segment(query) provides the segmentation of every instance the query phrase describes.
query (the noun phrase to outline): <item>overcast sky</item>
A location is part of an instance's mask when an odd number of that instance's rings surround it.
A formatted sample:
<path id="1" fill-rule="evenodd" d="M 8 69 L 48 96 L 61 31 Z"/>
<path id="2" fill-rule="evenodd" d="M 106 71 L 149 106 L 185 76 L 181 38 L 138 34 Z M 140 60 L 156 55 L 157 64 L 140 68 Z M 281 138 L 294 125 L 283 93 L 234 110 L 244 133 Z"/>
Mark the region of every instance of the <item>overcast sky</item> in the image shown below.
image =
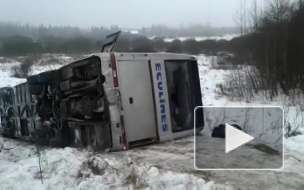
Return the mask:
<path id="1" fill-rule="evenodd" d="M 169 26 L 179 27 L 183 25 L 186 26 L 190 24 L 204 24 L 209 23 L 213 26 L 235 26 L 234 16 L 239 7 L 239 0 L 106 0 L 18 0 L 0 0 L 0 21 L 4 21 L 19 22 L 21 25 L 27 23 L 36 25 L 40 24 L 49 25 L 65 25 L 85 27 L 96 26 L 106 26 L 117 25 L 124 28 L 139 28 L 143 26 L 149 26 L 153 24 L 165 24 Z M 250 0 L 246 0 L 248 7 L 253 2 Z"/>

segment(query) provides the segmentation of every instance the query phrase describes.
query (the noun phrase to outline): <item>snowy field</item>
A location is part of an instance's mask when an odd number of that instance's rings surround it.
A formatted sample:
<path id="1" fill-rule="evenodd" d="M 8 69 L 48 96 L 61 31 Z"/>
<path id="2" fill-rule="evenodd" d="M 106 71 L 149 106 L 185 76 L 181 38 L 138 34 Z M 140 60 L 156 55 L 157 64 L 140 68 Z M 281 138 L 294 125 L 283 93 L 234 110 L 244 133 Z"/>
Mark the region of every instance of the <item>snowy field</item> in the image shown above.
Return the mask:
<path id="1" fill-rule="evenodd" d="M 178 140 L 160 144 L 142 147 L 123 152 L 111 153 L 91 153 L 85 150 L 80 150 L 72 148 L 57 149 L 45 148 L 40 148 L 43 184 L 40 179 L 39 165 L 36 146 L 22 141 L 7 139 L 0 137 L 0 189 L 207 189 L 222 190 L 231 189 L 304 189 L 304 135 L 299 135 L 285 139 L 285 168 L 280 171 L 197 171 L 193 169 L 193 137 Z M 302 114 L 302 105 L 304 98 L 301 94 L 291 100 L 281 94 L 272 101 L 268 101 L 261 95 L 257 95 L 249 101 L 244 99 L 232 100 L 218 93 L 218 85 L 226 82 L 232 70 L 224 70 L 214 69 L 211 63 L 214 57 L 198 55 L 202 95 L 204 105 L 213 106 L 239 106 L 250 105 L 261 106 L 265 105 L 282 106 L 287 111 L 286 119 L 294 125 L 300 125 L 300 131 L 304 134 Z M 23 79 L 10 78 L 10 66 L 21 64 L 13 61 L 8 63 L 0 64 L 0 87 L 11 86 L 26 81 Z M 197 138 L 206 144 L 217 144 L 221 139 L 210 138 L 207 130 L 211 128 L 206 125 L 206 131 L 202 131 L 204 135 Z M 48 66 L 36 65 L 31 73 L 37 73 L 43 71 L 60 67 L 64 63 Z M 209 150 L 202 153 L 203 159 L 211 163 L 214 152 Z M 66 56 L 67 62 L 73 59 Z"/>
<path id="2" fill-rule="evenodd" d="M 193 39 L 197 41 L 211 40 L 215 40 L 217 41 L 222 40 L 226 40 L 228 41 L 236 37 L 241 36 L 238 34 L 225 34 L 227 35 L 219 36 L 204 36 L 190 37 L 186 37 L 170 38 L 165 38 L 164 41 L 167 42 L 171 42 L 176 39 L 177 39 L 181 41 L 190 40 L 188 39 Z M 152 37 L 149 39 L 153 39 L 156 37 Z"/>

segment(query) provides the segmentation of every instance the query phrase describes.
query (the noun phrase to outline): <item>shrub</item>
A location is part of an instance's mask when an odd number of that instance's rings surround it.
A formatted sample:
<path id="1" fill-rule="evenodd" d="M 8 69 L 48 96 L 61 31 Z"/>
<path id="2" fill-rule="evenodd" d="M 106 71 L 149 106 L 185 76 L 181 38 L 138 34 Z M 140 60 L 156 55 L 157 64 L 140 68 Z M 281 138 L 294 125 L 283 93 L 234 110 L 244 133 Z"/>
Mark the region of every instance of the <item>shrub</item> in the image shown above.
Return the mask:
<path id="1" fill-rule="evenodd" d="M 18 78 L 27 78 L 29 76 L 32 65 L 36 64 L 37 58 L 33 56 L 29 56 L 19 65 L 21 66 L 16 66 L 12 68 L 12 76 Z"/>

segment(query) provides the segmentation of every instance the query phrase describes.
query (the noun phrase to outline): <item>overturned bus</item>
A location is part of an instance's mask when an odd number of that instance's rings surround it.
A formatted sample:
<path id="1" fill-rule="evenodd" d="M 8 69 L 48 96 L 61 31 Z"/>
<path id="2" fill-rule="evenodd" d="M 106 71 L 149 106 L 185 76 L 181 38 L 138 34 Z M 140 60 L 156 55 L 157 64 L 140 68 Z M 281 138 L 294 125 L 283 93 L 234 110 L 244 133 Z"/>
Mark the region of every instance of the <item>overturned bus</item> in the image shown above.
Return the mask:
<path id="1" fill-rule="evenodd" d="M 193 135 L 195 126 L 198 132 L 204 127 L 204 123 L 202 109 L 198 109 L 196 114 L 200 116 L 194 122 L 194 108 L 202 105 L 200 85 L 197 61 L 193 56 L 187 55 L 164 53 L 115 53 L 111 51 L 118 36 L 109 36 L 103 45 L 103 51 L 85 59 L 68 64 L 57 70 L 53 70 L 28 77 L 26 82 L 13 87 L 0 88 L 0 96 L 1 132 L 4 137 L 27 139 L 34 141 L 40 145 L 50 145 L 54 147 L 72 146 L 77 147 L 85 147 L 96 150 L 105 150 L 114 151 L 125 150 L 137 146 L 166 141 Z"/>

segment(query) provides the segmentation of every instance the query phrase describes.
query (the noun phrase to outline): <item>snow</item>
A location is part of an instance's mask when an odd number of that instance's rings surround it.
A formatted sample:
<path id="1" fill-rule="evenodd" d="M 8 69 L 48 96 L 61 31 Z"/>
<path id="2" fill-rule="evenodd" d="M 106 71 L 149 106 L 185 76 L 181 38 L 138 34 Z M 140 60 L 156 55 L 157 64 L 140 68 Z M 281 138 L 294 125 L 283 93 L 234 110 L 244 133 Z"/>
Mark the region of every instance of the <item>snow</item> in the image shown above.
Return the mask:
<path id="1" fill-rule="evenodd" d="M 220 168 L 229 169 L 255 168 L 266 169 L 276 169 L 282 167 L 282 159 L 280 155 L 271 155 L 254 148 L 253 147 L 254 144 L 258 144 L 258 141 L 255 139 L 252 141 L 241 146 L 236 149 L 232 150 L 232 152 L 227 154 L 225 152 L 225 139 L 219 139 L 206 136 L 202 137 L 198 137 L 196 140 L 196 167 L 202 169 L 216 169 Z"/>
<path id="2" fill-rule="evenodd" d="M 12 77 L 10 77 L 11 73 L 10 66 L 11 65 L 6 63 L 2 65 L 0 65 L 0 88 L 8 86 L 14 86 L 18 84 L 22 83 L 26 81 L 25 79 L 20 79 Z M 12 64 L 12 65 L 16 65 L 19 63 L 14 63 L 16 64 Z"/>
<path id="3" fill-rule="evenodd" d="M 138 30 L 131 30 L 130 33 L 133 34 L 138 34 L 139 33 Z"/>
<path id="4" fill-rule="evenodd" d="M 171 42 L 176 39 L 181 40 L 179 41 L 184 41 L 189 39 L 193 39 L 197 41 L 211 40 L 215 40 L 217 41 L 222 40 L 226 40 L 228 41 L 236 37 L 241 36 L 238 34 L 225 34 L 227 35 L 217 36 L 205 36 L 189 37 L 185 37 L 169 38 L 165 38 L 164 41 L 167 42 Z M 152 37 L 149 39 L 153 39 L 156 37 Z"/>
<path id="5" fill-rule="evenodd" d="M 224 109 L 220 107 L 215 108 L 211 107 L 204 109 L 205 121 L 206 121 L 205 126 L 206 126 L 203 132 L 206 135 L 210 137 L 212 133 L 214 127 L 224 123 L 233 124 L 237 124 L 242 127 L 242 130 L 255 138 L 255 141 L 249 143 L 259 144 L 262 142 L 266 145 L 282 153 L 283 139 L 282 135 L 283 133 L 283 111 L 279 108 L 261 108 L 257 107 L 253 108 L 239 107 L 237 108 L 233 107 L 229 107 Z"/>
<path id="6" fill-rule="evenodd" d="M 139 31 L 137 30 L 123 30 L 123 32 L 126 32 L 132 34 L 139 34 Z"/>
<path id="7" fill-rule="evenodd" d="M 299 174 L 304 175 L 304 164 L 303 166 L 304 158 L 304 145 L 303 147 L 304 139 L 304 125 L 303 127 L 304 112 L 302 108 L 303 106 L 303 94 L 300 94 L 293 99 L 282 94 L 281 94 L 272 101 L 266 100 L 264 96 L 257 94 L 249 103 L 247 100 L 241 99 L 236 100 L 232 101 L 228 98 L 224 96 L 221 96 L 217 93 L 218 89 L 217 84 L 225 84 L 232 71 L 230 70 L 213 69 L 213 64 L 212 62 L 216 61 L 216 57 L 212 56 L 198 55 L 198 63 L 200 66 L 199 70 L 200 74 L 203 104 L 206 106 L 253 106 L 281 106 L 284 108 L 285 116 L 285 120 L 293 125 L 300 126 L 298 131 L 302 132 L 302 135 L 286 138 L 284 139 L 285 161 L 285 167 L 283 172 L 294 172 Z M 299 163 L 302 163 L 303 167 L 298 166 Z M 270 141 L 275 140 L 270 137 Z"/>
<path id="8" fill-rule="evenodd" d="M 43 185 L 40 180 L 38 159 L 36 147 L 28 143 L 0 137 L 0 150 L 3 143 L 4 147 L 0 152 L 0 189 L 119 189 L 234 189 L 303 189 L 304 167 L 304 134 L 285 139 L 284 145 L 285 155 L 284 169 L 280 171 L 197 171 L 193 170 L 193 137 L 186 138 L 164 143 L 141 147 L 126 151 L 114 153 L 97 153 L 71 148 L 58 149 L 40 148 L 43 179 Z M 264 105 L 283 106 L 286 114 L 286 121 L 299 126 L 299 131 L 304 132 L 303 122 L 304 116 L 302 107 L 304 98 L 301 94 L 293 100 L 281 94 L 272 101 L 268 101 L 261 95 L 257 95 L 249 101 L 244 99 L 231 99 L 219 94 L 218 84 L 224 84 L 233 70 L 214 69 L 213 64 L 218 58 L 213 56 L 198 55 L 203 104 L 211 106 L 239 106 L 252 105 L 259 106 Z M 10 77 L 10 66 L 21 64 L 16 61 L 4 61 L 0 66 L 0 87 L 13 86 L 26 80 Z M 34 74 L 51 69 L 58 68 L 65 64 L 60 63 L 49 66 L 35 65 L 32 72 Z M 200 154 L 206 163 L 212 163 L 212 157 L 217 153 L 207 150 Z M 209 145 L 217 144 L 216 140 L 206 136 L 202 136 L 198 139 Z M 63 60 L 70 60 L 69 56 L 61 55 Z"/>
<path id="9" fill-rule="evenodd" d="M 0 138 L 0 145 L 4 144 L 4 147 L 0 153 L 0 173 L 6 175 L 1 175 L 0 180 L 0 189 L 32 189 L 30 190 L 40 189 L 130 189 L 136 188 L 151 189 L 211 189 L 215 183 L 206 181 L 193 175 L 186 174 L 163 170 L 153 166 L 147 165 L 143 163 L 135 163 L 130 157 L 117 157 L 111 154 L 98 154 L 72 148 L 57 149 L 41 148 L 40 153 L 41 164 L 43 179 L 43 185 L 40 179 L 39 164 L 36 147 L 16 140 Z"/>

